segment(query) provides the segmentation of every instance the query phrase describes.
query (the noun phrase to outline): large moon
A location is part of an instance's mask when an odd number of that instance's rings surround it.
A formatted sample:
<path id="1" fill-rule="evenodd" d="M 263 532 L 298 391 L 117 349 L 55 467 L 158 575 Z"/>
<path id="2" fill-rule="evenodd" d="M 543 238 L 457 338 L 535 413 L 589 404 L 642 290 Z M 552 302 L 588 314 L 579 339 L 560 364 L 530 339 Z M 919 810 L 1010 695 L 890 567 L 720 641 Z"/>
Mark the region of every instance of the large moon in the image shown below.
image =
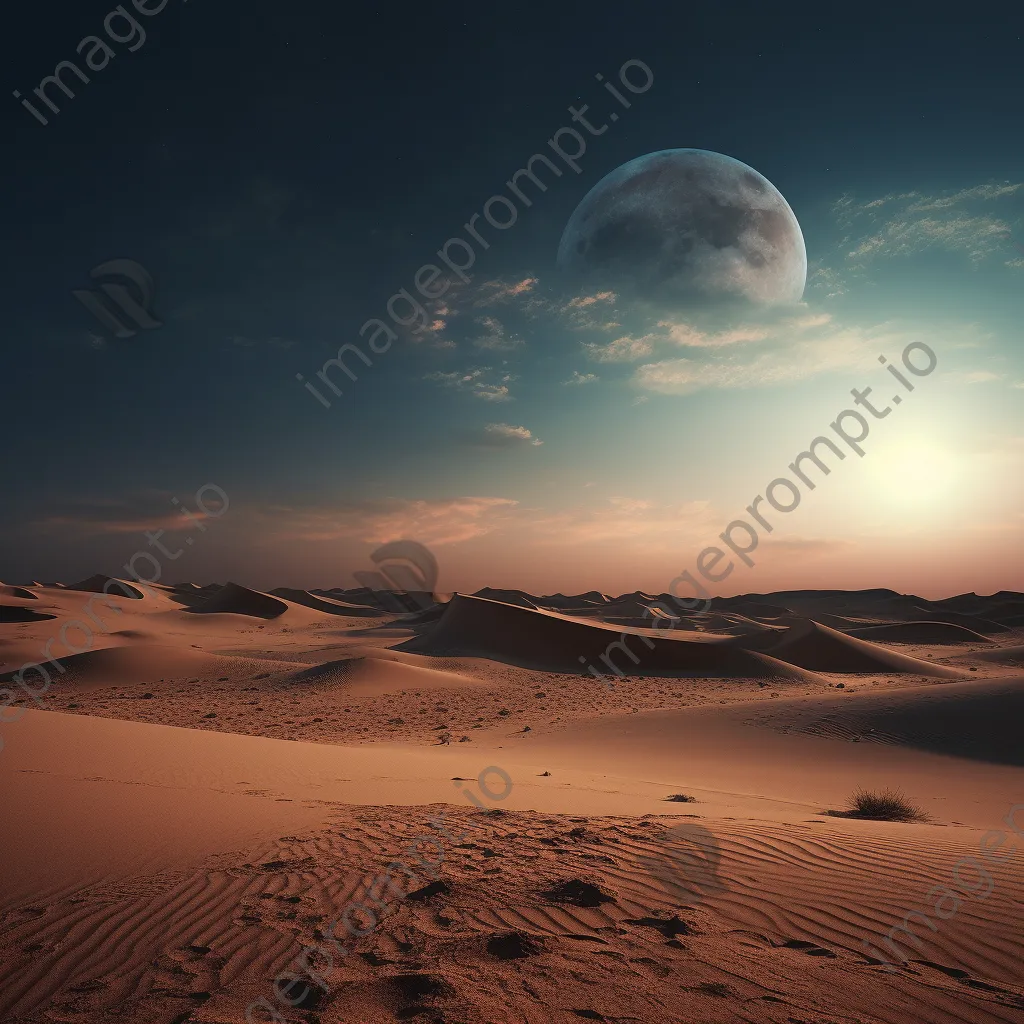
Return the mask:
<path id="1" fill-rule="evenodd" d="M 681 305 L 739 303 L 765 304 L 799 302 L 806 284 L 807 260 L 803 235 L 794 212 L 777 188 L 755 169 L 729 156 L 700 149 L 673 149 L 651 153 L 626 162 L 599 181 L 577 206 L 563 233 L 558 252 L 558 267 L 585 283 L 605 285 L 650 300 Z"/>

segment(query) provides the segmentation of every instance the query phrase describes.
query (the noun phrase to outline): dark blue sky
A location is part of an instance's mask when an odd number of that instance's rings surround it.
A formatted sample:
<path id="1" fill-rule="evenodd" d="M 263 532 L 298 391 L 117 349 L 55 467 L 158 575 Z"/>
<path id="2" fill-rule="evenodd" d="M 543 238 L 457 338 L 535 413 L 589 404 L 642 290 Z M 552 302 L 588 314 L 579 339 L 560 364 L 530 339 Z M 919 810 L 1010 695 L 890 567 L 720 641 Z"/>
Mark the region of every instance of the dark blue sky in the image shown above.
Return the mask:
<path id="1" fill-rule="evenodd" d="M 663 474 L 625 454 L 663 434 L 667 416 L 690 438 L 708 428 L 704 394 L 670 410 L 662 399 L 634 406 L 558 323 L 525 323 L 510 346 L 478 344 L 479 319 L 494 315 L 469 287 L 458 297 L 469 304 L 447 349 L 401 340 L 326 410 L 301 388 L 294 374 L 310 377 L 451 237 L 569 118 L 567 106 L 587 102 L 596 115 L 617 109 L 594 75 L 614 79 L 624 60 L 644 60 L 656 81 L 580 158 L 581 174 L 564 173 L 478 260 L 471 289 L 489 280 L 550 283 L 559 236 L 578 201 L 606 172 L 644 152 L 685 147 L 724 152 L 753 166 L 778 186 L 800 218 L 812 267 L 807 300 L 826 299 L 832 277 L 851 234 L 835 210 L 839 197 L 942 196 L 1020 178 L 1024 155 L 1021 15 L 921 14 L 919 10 L 728 5 L 716 12 L 665 4 L 372 5 L 231 3 L 173 0 L 149 18 L 126 6 L 147 34 L 141 46 L 123 19 L 114 23 L 113 59 L 65 99 L 45 127 L 19 104 L 61 60 L 75 60 L 80 39 L 101 34 L 111 4 L 77 0 L 8 14 L 6 152 L 3 378 L 7 430 L 2 579 L 67 578 L 116 569 L 138 545 L 139 531 L 211 480 L 231 494 L 238 529 L 192 551 L 184 577 L 240 577 L 253 585 L 329 585 L 333 577 L 309 578 L 324 556 L 287 542 L 338 520 L 336 575 L 392 528 L 379 520 L 419 501 L 445 519 L 452 500 L 501 499 L 548 522 L 587 499 L 580 487 L 668 502 L 725 502 L 762 482 L 751 464 L 761 439 L 736 463 L 692 466 L 693 488 L 663 494 Z M 844 329 L 870 332 L 864 309 L 878 305 L 876 321 L 953 315 L 996 335 L 1018 322 L 1005 262 L 972 277 L 969 293 L 933 282 L 963 282 L 979 261 L 944 235 L 934 264 L 876 271 L 869 296 L 848 287 L 836 301 Z M 116 258 L 134 259 L 154 275 L 160 329 L 113 339 L 72 296 L 97 264 Z M 565 388 L 571 373 L 600 377 L 603 401 L 583 408 L 583 388 Z M 750 391 L 711 434 L 733 438 L 750 409 Z M 1010 422 L 1020 390 L 981 404 Z M 1016 227 L 1021 203 L 1013 196 L 995 217 Z M 455 379 L 478 371 L 488 396 Z M 793 430 L 802 437 L 820 429 L 816 420 Z M 857 379 L 832 387 L 837 403 Z M 886 244 L 904 244 L 890 223 Z"/>

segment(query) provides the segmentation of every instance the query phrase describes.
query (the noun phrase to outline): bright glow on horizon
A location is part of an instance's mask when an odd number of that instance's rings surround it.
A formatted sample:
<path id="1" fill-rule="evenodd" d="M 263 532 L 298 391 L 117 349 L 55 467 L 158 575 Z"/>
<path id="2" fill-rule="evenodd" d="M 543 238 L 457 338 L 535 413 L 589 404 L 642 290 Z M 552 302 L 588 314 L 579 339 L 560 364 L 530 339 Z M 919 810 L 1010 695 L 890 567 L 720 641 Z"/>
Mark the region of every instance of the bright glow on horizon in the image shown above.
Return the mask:
<path id="1" fill-rule="evenodd" d="M 932 442 L 918 437 L 894 441 L 878 446 L 865 461 L 864 470 L 881 504 L 903 510 L 911 509 L 931 510 L 938 514 L 945 499 L 952 497 L 965 475 L 961 460 Z"/>

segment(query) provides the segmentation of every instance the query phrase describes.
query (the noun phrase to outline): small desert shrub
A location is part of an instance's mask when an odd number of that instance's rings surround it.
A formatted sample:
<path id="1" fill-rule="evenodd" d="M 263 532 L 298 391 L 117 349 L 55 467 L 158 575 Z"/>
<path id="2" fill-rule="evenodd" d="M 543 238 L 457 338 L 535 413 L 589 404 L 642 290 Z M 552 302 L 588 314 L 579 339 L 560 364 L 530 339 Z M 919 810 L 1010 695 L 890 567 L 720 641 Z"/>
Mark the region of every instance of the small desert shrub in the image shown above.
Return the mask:
<path id="1" fill-rule="evenodd" d="M 689 795 L 683 794 L 673 794 L 666 797 L 666 801 L 673 802 L 682 802 L 687 803 L 692 802 L 696 802 L 696 798 Z"/>
<path id="2" fill-rule="evenodd" d="M 879 820 L 909 822 L 919 822 L 927 820 L 927 815 L 908 801 L 901 791 L 887 789 L 875 792 L 860 789 L 852 796 L 853 810 L 849 816 Z"/>

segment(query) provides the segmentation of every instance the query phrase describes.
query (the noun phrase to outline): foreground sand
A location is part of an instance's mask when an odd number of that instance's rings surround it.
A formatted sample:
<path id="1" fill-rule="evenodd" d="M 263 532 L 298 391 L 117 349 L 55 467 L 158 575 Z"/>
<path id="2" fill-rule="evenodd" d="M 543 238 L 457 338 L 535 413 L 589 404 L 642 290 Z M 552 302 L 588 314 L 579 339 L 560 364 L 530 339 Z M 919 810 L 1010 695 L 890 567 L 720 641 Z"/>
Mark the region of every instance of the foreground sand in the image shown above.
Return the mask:
<path id="1" fill-rule="evenodd" d="M 2 728 L 0 846 L 3 850 L 0 1019 L 15 1021 L 241 1022 L 253 1000 L 273 999 L 273 982 L 351 901 L 381 895 L 373 880 L 392 862 L 411 864 L 410 841 L 430 834 L 429 856 L 404 875 L 369 934 L 344 940 L 352 953 L 295 1009 L 276 1008 L 287 1021 L 386 1021 L 990 1021 L 1024 1021 L 1024 976 L 1020 964 L 1021 837 L 1003 819 L 1024 797 L 1024 752 L 1015 735 L 1024 699 L 1014 629 L 961 645 L 907 643 L 880 649 L 950 669 L 948 676 L 881 669 L 856 675 L 811 668 L 767 677 L 636 674 L 608 690 L 562 663 L 557 631 L 544 658 L 485 657 L 486 620 L 451 653 L 431 651 L 432 631 L 387 614 L 331 615 L 290 602 L 272 619 L 239 612 L 189 613 L 170 595 L 118 602 L 120 628 L 68 663 L 42 705 Z M 22 663 L 88 600 L 88 593 L 41 588 L 2 603 L 56 617 L 1 626 L 7 665 Z M 932 820 L 910 824 L 837 818 L 855 787 L 901 786 Z M 963 865 L 956 913 L 940 919 L 930 889 L 957 886 L 953 871 L 962 857 L 979 858 L 984 835 L 1005 832 L 1004 862 L 979 861 L 991 876 L 991 892 Z M 475 777 L 491 764 L 508 774 L 513 788 L 500 802 L 482 795 Z M 901 936 L 905 964 L 882 940 L 914 910 L 914 943 Z M 829 657 L 830 634 L 798 659 Z M 665 802 L 675 792 L 694 796 L 694 804 Z M 707 639 L 731 634 L 708 622 Z"/>

